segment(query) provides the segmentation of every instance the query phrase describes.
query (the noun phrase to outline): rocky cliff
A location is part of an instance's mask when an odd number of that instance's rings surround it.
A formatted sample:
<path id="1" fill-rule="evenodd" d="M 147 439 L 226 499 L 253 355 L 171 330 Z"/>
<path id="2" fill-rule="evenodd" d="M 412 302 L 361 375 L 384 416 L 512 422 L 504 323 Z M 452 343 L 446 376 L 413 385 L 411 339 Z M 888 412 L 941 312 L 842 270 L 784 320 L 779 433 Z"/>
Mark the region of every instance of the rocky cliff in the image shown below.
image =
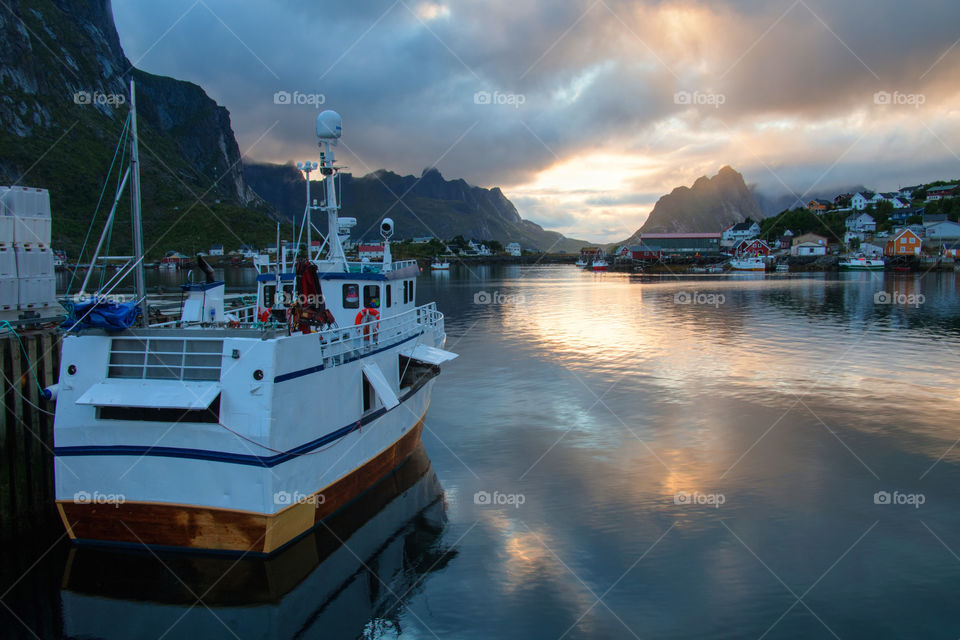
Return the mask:
<path id="1" fill-rule="evenodd" d="M 725 165 L 712 179 L 704 176 L 696 180 L 692 187 L 681 186 L 674 189 L 671 193 L 660 198 L 645 223 L 627 242 L 633 242 L 642 232 L 655 233 L 698 232 L 718 232 L 730 225 L 751 218 L 759 221 L 763 214 L 740 173 Z"/>
<path id="2" fill-rule="evenodd" d="M 122 50 L 114 23 L 110 0 L 10 0 L 0 12 L 0 89 L 0 184 L 18 184 L 49 188 L 55 213 L 54 243 L 71 248 L 86 230 L 128 112 L 129 80 L 136 80 L 143 182 L 144 225 L 149 245 L 149 227 L 170 232 L 171 240 L 182 234 L 172 226 L 191 207 L 197 212 L 185 217 L 195 219 L 206 207 L 196 205 L 199 198 L 210 206 L 218 201 L 230 216 L 241 216 L 241 227 L 258 227 L 258 217 L 266 229 L 272 225 L 262 211 L 245 217 L 241 210 L 263 204 L 244 182 L 241 157 L 231 126 L 229 113 L 194 84 L 147 73 L 133 67 Z"/>

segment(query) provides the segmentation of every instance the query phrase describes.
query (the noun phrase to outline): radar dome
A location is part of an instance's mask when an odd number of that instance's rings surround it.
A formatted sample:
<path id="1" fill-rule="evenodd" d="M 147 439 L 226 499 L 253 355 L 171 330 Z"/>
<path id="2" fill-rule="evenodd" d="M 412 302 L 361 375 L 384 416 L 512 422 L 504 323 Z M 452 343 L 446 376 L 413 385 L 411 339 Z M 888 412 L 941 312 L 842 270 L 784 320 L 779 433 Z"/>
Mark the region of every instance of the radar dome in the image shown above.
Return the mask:
<path id="1" fill-rule="evenodd" d="M 318 115 L 316 121 L 316 134 L 319 140 L 335 140 L 341 137 L 342 122 L 341 117 L 337 112 L 330 110 L 325 110 Z"/>

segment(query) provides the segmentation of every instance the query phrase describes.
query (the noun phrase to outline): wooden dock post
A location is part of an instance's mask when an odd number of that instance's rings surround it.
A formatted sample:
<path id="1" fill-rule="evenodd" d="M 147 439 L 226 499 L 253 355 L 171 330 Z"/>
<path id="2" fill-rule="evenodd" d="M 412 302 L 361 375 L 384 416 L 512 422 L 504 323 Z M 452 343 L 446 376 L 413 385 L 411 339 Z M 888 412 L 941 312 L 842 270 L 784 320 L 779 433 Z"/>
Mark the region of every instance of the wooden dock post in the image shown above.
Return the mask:
<path id="1" fill-rule="evenodd" d="M 54 383 L 58 376 L 60 339 L 52 330 L 36 330 L 24 329 L 18 337 L 10 332 L 0 338 L 0 365 L 3 375 L 0 381 L 0 396 L 3 400 L 3 409 L 0 413 L 0 540 L 21 537 L 35 532 L 38 527 L 49 525 L 57 520 L 54 501 L 53 458 L 53 403 L 43 399 L 40 384 L 44 387 Z"/>

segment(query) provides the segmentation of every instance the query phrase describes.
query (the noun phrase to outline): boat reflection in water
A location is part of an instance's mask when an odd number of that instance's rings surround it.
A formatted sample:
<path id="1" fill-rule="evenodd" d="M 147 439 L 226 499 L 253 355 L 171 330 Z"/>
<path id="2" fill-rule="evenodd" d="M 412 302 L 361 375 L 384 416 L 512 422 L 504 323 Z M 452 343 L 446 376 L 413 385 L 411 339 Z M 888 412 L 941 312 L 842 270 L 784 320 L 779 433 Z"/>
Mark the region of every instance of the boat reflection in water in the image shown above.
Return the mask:
<path id="1" fill-rule="evenodd" d="M 442 570 L 457 554 L 442 544 L 446 515 L 443 491 L 421 444 L 405 463 L 346 508 L 324 521 L 318 528 L 272 557 L 248 558 L 177 553 L 126 552 L 90 547 L 73 548 L 67 564 L 61 592 L 65 637 L 125 638 L 158 637 L 168 630 L 167 637 L 212 638 L 350 638 L 380 634 L 391 629 L 398 633 L 402 601 L 416 594 L 427 574 Z"/>

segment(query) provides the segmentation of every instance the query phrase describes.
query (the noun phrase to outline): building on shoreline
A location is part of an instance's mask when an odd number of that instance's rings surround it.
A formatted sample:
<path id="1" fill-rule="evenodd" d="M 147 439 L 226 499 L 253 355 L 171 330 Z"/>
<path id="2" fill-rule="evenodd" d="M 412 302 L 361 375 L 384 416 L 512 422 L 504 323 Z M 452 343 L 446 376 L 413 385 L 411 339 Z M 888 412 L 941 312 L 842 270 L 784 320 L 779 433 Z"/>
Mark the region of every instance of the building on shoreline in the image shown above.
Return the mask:
<path id="1" fill-rule="evenodd" d="M 721 233 L 642 233 L 640 238 L 641 244 L 659 247 L 663 256 L 692 256 L 715 255 L 720 253 Z"/>

